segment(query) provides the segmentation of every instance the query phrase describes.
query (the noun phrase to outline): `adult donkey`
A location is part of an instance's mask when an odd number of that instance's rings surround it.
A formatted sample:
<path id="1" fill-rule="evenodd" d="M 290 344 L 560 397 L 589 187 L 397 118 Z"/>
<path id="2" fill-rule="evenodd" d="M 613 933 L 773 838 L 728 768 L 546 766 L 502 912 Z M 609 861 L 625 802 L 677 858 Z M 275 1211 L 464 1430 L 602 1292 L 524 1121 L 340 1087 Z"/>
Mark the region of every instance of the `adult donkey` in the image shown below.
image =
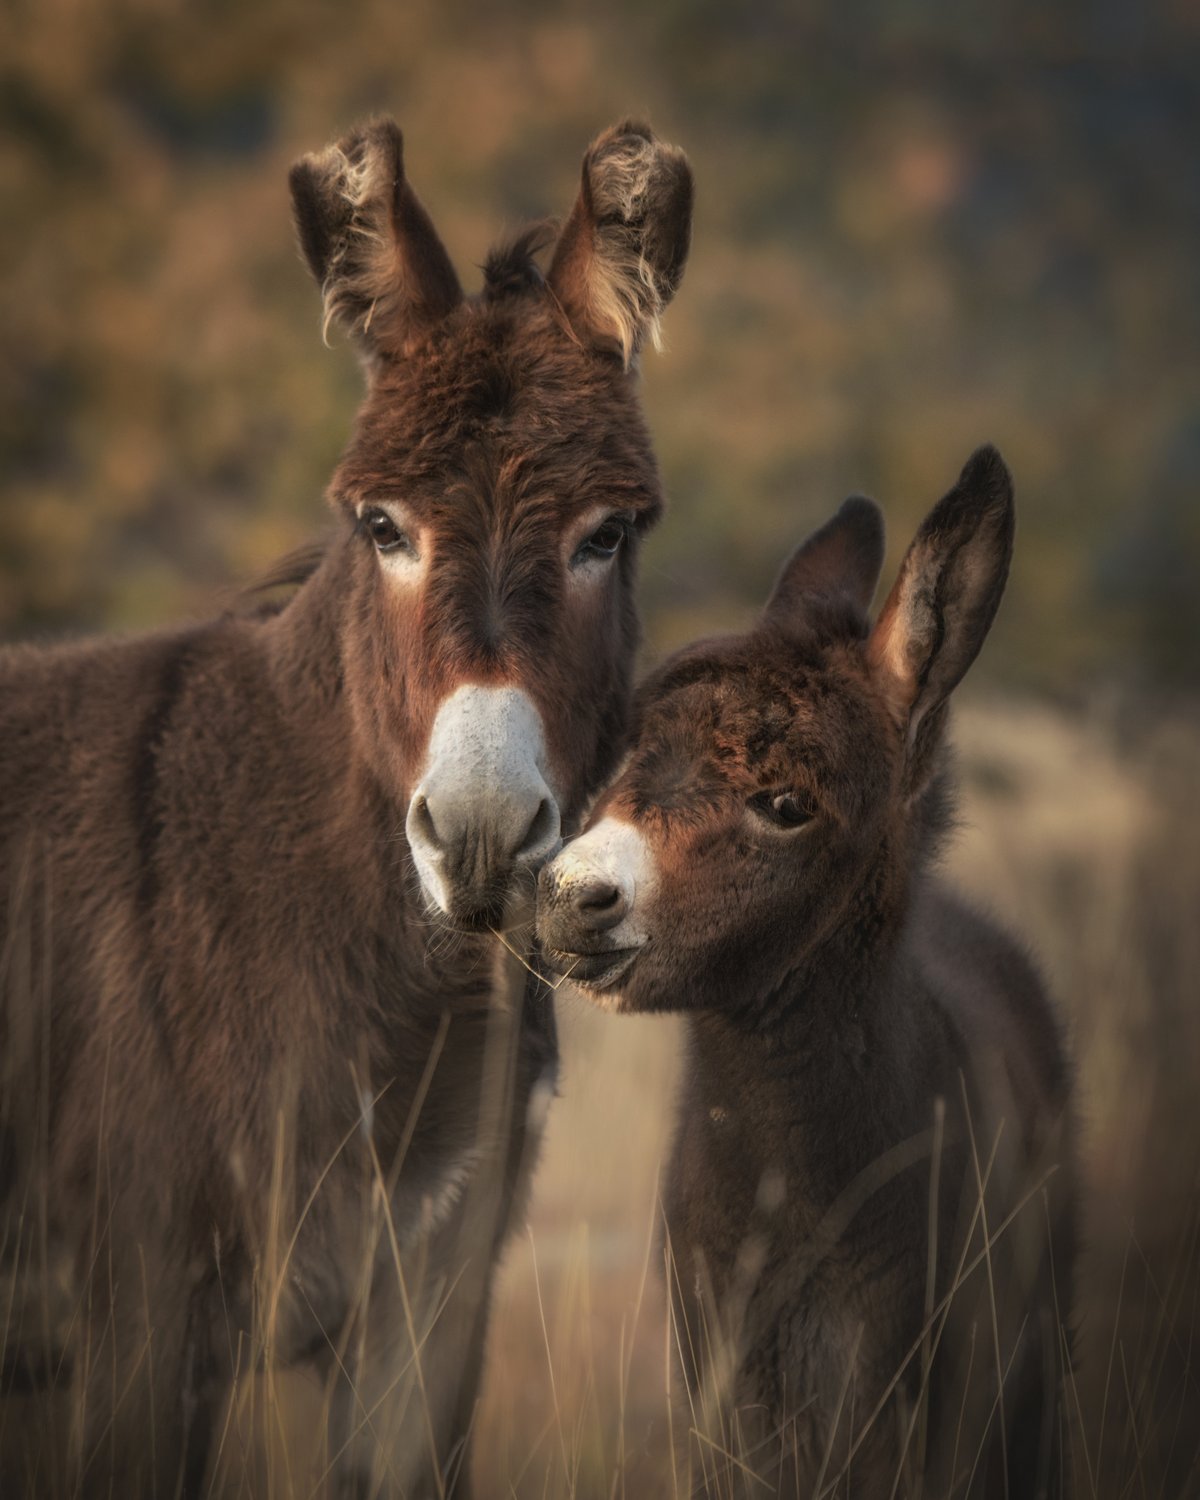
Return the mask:
<path id="1" fill-rule="evenodd" d="M 298 163 L 290 177 L 299 237 L 331 318 L 353 335 L 367 368 L 367 396 L 329 492 L 339 529 L 287 604 L 130 640 L 11 651 L 0 660 L 4 1121 L 10 1257 L 18 1226 L 42 1223 L 18 1248 L 36 1269 L 65 1245 L 77 1270 L 70 1350 L 77 1436 L 70 1486 L 120 1495 L 195 1493 L 205 1479 L 214 1414 L 235 1371 L 313 1358 L 328 1374 L 333 1419 L 327 1455 L 340 1493 L 464 1494 L 465 1445 L 478 1384 L 492 1268 L 530 1158 L 529 1106 L 555 1069 L 554 1019 L 530 997 L 507 1010 L 496 998 L 496 937 L 611 765 L 621 738 L 637 624 L 633 596 L 636 546 L 661 509 L 660 485 L 634 382 L 635 360 L 679 283 L 689 243 L 692 181 L 684 155 L 628 121 L 602 134 L 584 157 L 581 191 L 542 276 L 534 257 L 549 239 L 533 230 L 487 259 L 481 296 L 465 299 L 445 249 L 403 174 L 401 132 L 383 120 Z"/>

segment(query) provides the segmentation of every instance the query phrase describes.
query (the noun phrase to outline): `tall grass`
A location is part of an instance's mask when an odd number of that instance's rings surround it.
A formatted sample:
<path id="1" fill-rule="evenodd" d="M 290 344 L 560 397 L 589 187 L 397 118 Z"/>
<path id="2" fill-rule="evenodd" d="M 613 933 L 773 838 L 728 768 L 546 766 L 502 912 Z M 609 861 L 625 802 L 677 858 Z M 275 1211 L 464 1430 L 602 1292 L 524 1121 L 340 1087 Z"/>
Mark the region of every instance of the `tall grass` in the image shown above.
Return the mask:
<path id="1" fill-rule="evenodd" d="M 961 831 L 947 860 L 946 873 L 1025 936 L 1047 974 L 1072 1038 L 1081 1111 L 1082 1258 L 1072 1307 L 1060 1310 L 1076 1346 L 1064 1413 L 1075 1493 L 1090 1500 L 1149 1497 L 1177 1500 L 1200 1492 L 1200 1397 L 1195 1352 L 1200 1325 L 1200 923 L 1200 824 L 1192 809 L 1200 730 L 1179 716 L 1140 728 L 1015 702 L 976 704 L 958 718 L 964 788 Z M 690 1493 L 684 1461 L 689 1431 L 721 1461 L 738 1446 L 719 1404 L 702 1413 L 681 1392 L 673 1345 L 691 1332 L 673 1326 L 664 1292 L 671 1269 L 662 1231 L 658 1180 L 669 1149 L 681 1030 L 672 1018 L 608 1017 L 567 988 L 558 993 L 564 1064 L 526 1228 L 509 1244 L 496 1297 L 483 1395 L 473 1433 L 475 1485 L 479 1496 L 633 1500 Z M 235 1351 L 236 1379 L 221 1419 L 207 1487 L 212 1495 L 318 1499 L 328 1492 L 332 1454 L 323 1432 L 333 1386 L 273 1361 L 271 1326 L 288 1245 L 282 1206 L 255 1322 L 258 1342 Z M 72 1401 L 64 1389 L 48 1397 L 10 1391 L 0 1405 L 0 1495 L 68 1495 Z M 42 1347 L 52 1352 L 71 1313 L 69 1278 L 28 1203 L 12 1207 L 3 1224 L 0 1330 L 7 1343 L 21 1315 L 21 1267 L 41 1265 L 62 1296 L 40 1309 Z M 841 1454 L 831 1457 L 823 1480 L 829 1495 L 855 1493 Z M 921 1452 L 920 1412 L 912 1414 L 910 1455 Z M 263 1189 L 280 1206 L 286 1197 L 279 1182 Z M 356 1425 L 369 1428 L 373 1414 L 364 1404 Z"/>

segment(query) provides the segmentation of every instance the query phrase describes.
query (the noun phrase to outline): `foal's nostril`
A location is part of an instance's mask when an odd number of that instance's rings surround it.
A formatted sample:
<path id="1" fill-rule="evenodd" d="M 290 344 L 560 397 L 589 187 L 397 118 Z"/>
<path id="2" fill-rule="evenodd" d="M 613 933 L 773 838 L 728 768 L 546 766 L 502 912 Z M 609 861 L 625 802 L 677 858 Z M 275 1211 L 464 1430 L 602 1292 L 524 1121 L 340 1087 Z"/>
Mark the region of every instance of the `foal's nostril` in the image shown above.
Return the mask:
<path id="1" fill-rule="evenodd" d="M 618 886 L 602 878 L 577 884 L 570 893 L 571 904 L 579 919 L 591 930 L 603 931 L 618 924 L 626 914 L 627 903 Z"/>
<path id="2" fill-rule="evenodd" d="M 601 914 L 615 906 L 620 899 L 620 893 L 617 886 L 600 882 L 595 882 L 582 887 L 577 894 L 576 905 L 580 908 Z"/>

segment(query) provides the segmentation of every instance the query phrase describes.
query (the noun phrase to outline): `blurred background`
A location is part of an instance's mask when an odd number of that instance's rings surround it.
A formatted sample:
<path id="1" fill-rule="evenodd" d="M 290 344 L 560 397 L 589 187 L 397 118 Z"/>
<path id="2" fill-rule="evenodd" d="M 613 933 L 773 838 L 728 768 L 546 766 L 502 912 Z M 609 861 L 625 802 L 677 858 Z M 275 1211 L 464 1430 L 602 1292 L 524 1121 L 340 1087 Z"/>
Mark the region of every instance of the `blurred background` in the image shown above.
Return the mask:
<path id="1" fill-rule="evenodd" d="M 1199 1494 L 1200 1112 L 1200 824 L 1194 808 L 1200 745 L 1200 11 L 1183 1 L 971 7 L 944 0 L 729 4 L 707 0 L 469 6 L 458 0 L 6 0 L 0 27 L 0 638 L 142 627 L 220 607 L 227 589 L 322 527 L 322 489 L 345 439 L 361 385 L 348 347 L 322 347 L 318 300 L 292 244 L 286 167 L 373 110 L 393 113 L 405 129 L 409 172 L 471 289 L 490 241 L 526 220 L 570 207 L 583 148 L 601 126 L 632 111 L 689 151 L 699 184 L 692 261 L 666 323 L 668 354 L 645 357 L 645 395 L 672 504 L 642 571 L 648 656 L 748 618 L 789 546 L 855 488 L 882 500 L 891 524 L 890 566 L 974 445 L 996 441 L 1016 474 L 1020 534 L 1010 592 L 959 715 L 967 801 L 951 872 L 1025 933 L 1059 995 L 1078 1055 L 1086 1187 L 1075 1423 L 1081 1494 Z M 477 1459 L 482 1494 L 659 1494 L 669 1475 L 664 1331 L 655 1244 L 655 1180 L 668 1133 L 678 1036 L 670 1021 L 605 1021 L 564 991 L 565 1072 L 527 1239 L 513 1246 L 505 1272 Z"/>

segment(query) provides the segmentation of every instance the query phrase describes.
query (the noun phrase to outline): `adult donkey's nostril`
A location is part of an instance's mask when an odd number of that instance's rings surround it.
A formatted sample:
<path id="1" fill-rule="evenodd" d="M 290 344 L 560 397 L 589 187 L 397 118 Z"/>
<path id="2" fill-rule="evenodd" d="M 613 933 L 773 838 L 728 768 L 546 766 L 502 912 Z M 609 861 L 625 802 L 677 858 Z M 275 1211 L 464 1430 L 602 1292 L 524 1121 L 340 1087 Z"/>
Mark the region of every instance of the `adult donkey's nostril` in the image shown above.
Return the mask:
<path id="1" fill-rule="evenodd" d="M 542 797 L 521 841 L 513 856 L 514 863 L 528 867 L 539 867 L 557 851 L 560 842 L 561 822 L 558 808 L 553 798 L 547 795 Z"/>
<path id="2" fill-rule="evenodd" d="M 438 843 L 437 831 L 425 796 L 418 793 L 412 800 L 408 817 L 408 824 L 410 835 L 414 834 L 432 846 Z"/>
<path id="3" fill-rule="evenodd" d="M 601 932 L 616 926 L 627 914 L 628 902 L 617 885 L 601 878 L 576 883 L 570 888 L 569 899 L 573 910 L 579 921 L 592 931 Z"/>
<path id="4" fill-rule="evenodd" d="M 412 797 L 405 829 L 414 852 L 440 864 L 454 881 L 483 884 L 493 874 L 510 875 L 514 867 L 537 868 L 558 851 L 560 840 L 560 815 L 555 801 L 539 777 L 535 785 L 479 787 L 424 785 Z"/>

